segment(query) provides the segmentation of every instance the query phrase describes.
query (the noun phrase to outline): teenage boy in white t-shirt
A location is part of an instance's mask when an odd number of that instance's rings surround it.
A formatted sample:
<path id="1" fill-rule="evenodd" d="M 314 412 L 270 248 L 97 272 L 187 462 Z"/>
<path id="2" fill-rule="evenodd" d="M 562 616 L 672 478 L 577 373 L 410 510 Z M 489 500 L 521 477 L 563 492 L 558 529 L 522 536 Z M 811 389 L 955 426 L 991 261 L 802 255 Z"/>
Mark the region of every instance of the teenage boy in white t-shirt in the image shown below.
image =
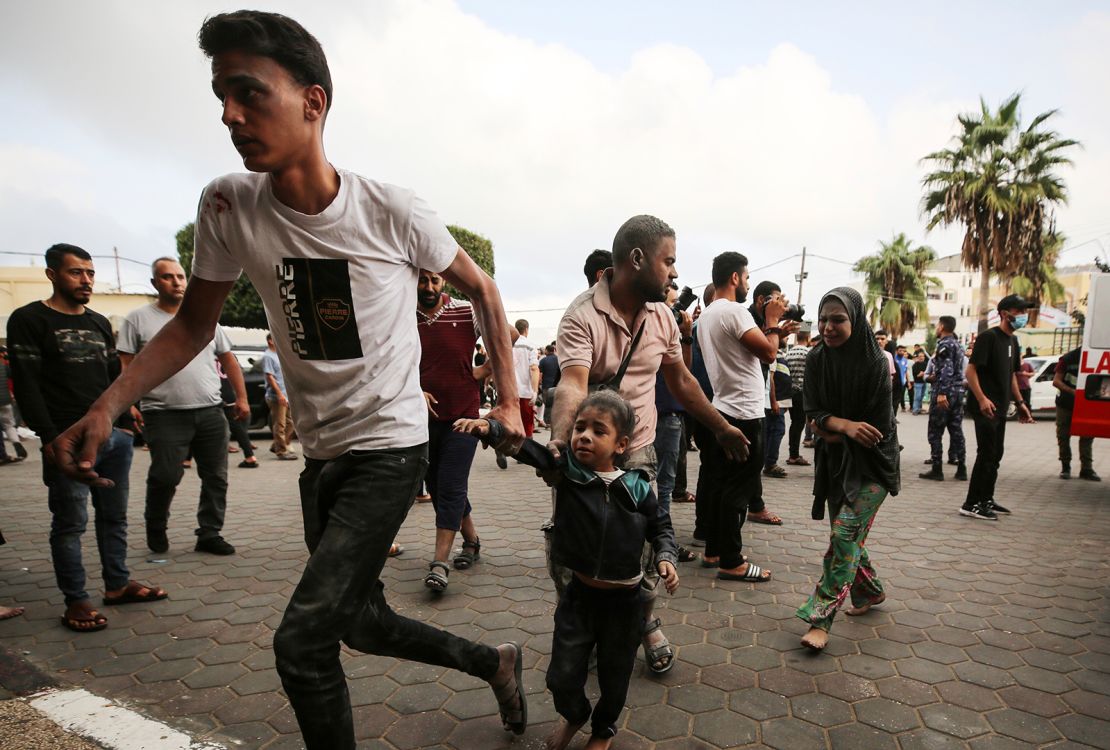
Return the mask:
<path id="1" fill-rule="evenodd" d="M 355 748 L 351 707 L 339 658 L 341 641 L 358 650 L 460 669 L 491 683 L 506 728 L 522 734 L 526 723 L 520 648 L 512 643 L 492 649 L 393 613 L 386 603 L 379 575 L 392 542 L 420 486 L 427 463 L 427 416 L 419 381 L 420 344 L 413 315 L 419 268 L 436 271 L 471 298 L 489 351 L 500 400 L 490 417 L 508 425 L 511 436 L 498 447 L 512 455 L 523 439 L 506 317 L 497 287 L 457 245 L 433 211 L 412 192 L 333 168 L 325 157 L 321 135 L 333 92 L 326 59 L 318 41 L 293 20 L 273 13 L 242 11 L 207 18 L 199 34 L 202 51 L 212 59 L 212 88 L 222 105 L 222 119 L 250 174 L 233 174 L 216 179 L 203 191 L 198 211 L 193 274 L 180 310 L 82 419 L 47 448 L 47 456 L 71 476 L 93 484 L 104 483 L 91 468 L 98 448 L 110 436 L 113 416 L 186 365 L 211 338 L 224 302 L 241 270 L 246 272 L 262 298 L 275 339 L 306 460 L 300 483 L 306 539 L 311 555 L 273 641 L 277 666 L 309 749 Z"/>
<path id="2" fill-rule="evenodd" d="M 698 343 L 713 390 L 713 405 L 729 424 L 741 430 L 750 442 L 750 454 L 745 461 L 735 461 L 713 444 L 706 445 L 701 456 L 706 477 L 705 484 L 709 492 L 707 534 L 703 565 L 718 567 L 717 578 L 761 583 L 770 579 L 770 572 L 753 563 L 744 561 L 741 528 L 747 515 L 748 503 L 761 492 L 760 472 L 763 466 L 763 424 L 766 390 L 760 362 L 771 365 L 775 359 L 779 341 L 797 329 L 798 322 L 779 320 L 787 305 L 785 298 L 775 296 L 767 303 L 764 314 L 766 327 L 761 330 L 750 311 L 742 305 L 748 293 L 748 261 L 744 255 L 727 251 L 714 258 L 712 276 L 716 299 L 702 312 L 698 322 Z"/>

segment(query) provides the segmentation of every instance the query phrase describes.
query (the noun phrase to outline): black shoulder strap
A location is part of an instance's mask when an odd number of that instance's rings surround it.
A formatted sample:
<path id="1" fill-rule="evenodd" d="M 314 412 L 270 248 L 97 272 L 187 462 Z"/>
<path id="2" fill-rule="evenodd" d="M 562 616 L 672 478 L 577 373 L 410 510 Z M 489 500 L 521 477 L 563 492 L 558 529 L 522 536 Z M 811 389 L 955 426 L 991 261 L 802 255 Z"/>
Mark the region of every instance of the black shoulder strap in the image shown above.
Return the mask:
<path id="1" fill-rule="evenodd" d="M 646 322 L 646 318 L 641 324 L 632 340 L 628 351 L 623 359 L 616 373 L 606 384 L 607 387 L 618 391 L 621 383 L 632 357 L 642 336 Z"/>

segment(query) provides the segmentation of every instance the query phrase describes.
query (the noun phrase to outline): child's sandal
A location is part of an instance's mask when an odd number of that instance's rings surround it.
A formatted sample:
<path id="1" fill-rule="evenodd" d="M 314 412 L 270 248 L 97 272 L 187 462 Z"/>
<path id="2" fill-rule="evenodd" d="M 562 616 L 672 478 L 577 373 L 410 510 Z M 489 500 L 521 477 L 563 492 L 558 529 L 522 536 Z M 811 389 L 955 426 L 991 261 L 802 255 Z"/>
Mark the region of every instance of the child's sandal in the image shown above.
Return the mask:
<path id="1" fill-rule="evenodd" d="M 480 540 L 470 541 L 463 539 L 461 552 L 454 558 L 453 563 L 455 569 L 462 570 L 468 569 L 476 562 L 480 559 L 480 551 L 481 547 Z"/>
<path id="2" fill-rule="evenodd" d="M 437 593 L 441 593 L 447 589 L 449 583 L 448 578 L 450 569 L 445 562 L 437 561 L 433 561 L 429 566 L 429 570 L 424 579 L 424 585 L 429 589 Z"/>

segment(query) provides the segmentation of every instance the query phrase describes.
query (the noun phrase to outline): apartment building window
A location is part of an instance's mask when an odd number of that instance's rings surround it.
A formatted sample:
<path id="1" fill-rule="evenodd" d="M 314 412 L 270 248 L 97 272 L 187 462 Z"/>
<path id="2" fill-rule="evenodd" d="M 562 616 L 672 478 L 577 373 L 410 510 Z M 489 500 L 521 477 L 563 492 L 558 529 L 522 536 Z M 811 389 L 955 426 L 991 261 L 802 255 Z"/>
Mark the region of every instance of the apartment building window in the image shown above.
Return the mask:
<path id="1" fill-rule="evenodd" d="M 944 291 L 944 301 L 949 302 L 955 301 L 956 293 L 952 291 Z"/>

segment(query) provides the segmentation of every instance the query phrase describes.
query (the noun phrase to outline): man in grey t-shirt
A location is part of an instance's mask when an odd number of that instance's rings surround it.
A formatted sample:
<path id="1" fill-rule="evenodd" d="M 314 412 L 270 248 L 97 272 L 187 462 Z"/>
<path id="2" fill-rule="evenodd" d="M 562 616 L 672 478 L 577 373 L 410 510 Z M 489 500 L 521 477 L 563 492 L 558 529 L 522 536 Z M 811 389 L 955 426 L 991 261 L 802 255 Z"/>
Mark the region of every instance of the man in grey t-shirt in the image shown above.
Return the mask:
<path id="1" fill-rule="evenodd" d="M 181 371 L 142 397 L 140 404 L 141 412 L 133 409 L 137 424 L 141 425 L 151 452 L 151 464 L 147 480 L 145 516 L 148 547 L 157 554 L 168 550 L 167 527 L 171 502 L 184 472 L 183 462 L 191 451 L 201 480 L 196 551 L 222 555 L 234 554 L 235 549 L 220 536 L 226 512 L 228 443 L 229 430 L 220 392 L 220 380 L 214 364 L 218 358 L 236 394 L 235 417 L 242 418 L 249 410 L 242 373 L 225 332 L 217 326 L 214 339 Z M 117 346 L 124 367 L 175 315 L 184 296 L 187 279 L 179 262 L 169 258 L 160 258 L 152 264 L 152 283 L 159 296 L 155 303 L 130 312 L 121 326 Z"/>

